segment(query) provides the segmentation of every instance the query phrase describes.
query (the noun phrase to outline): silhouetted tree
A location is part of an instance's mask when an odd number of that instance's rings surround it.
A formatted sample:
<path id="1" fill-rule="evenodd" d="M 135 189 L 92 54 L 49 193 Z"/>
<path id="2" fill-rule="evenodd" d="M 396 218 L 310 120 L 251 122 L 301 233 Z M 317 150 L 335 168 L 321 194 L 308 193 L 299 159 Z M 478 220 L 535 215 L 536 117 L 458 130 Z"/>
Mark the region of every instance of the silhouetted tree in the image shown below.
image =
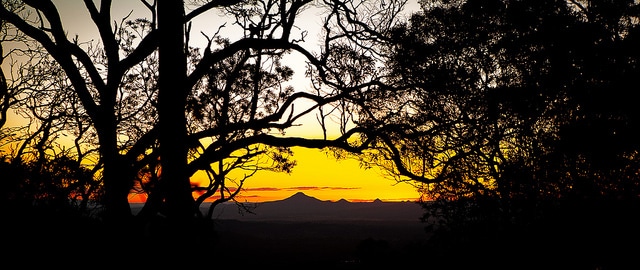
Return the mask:
<path id="1" fill-rule="evenodd" d="M 21 89 L 12 83 L 13 74 L 11 74 L 13 65 L 11 62 L 14 61 L 12 57 L 16 54 L 16 50 L 9 45 L 13 43 L 17 43 L 22 42 L 25 38 L 23 34 L 10 24 L 0 19 L 0 102 L 0 131 L 0 140 L 4 140 L 11 132 L 4 129 L 7 122 L 7 115 L 9 111 L 14 105 L 15 101 L 20 94 L 17 90 Z M 20 8 L 20 5 L 9 5 L 8 3 L 6 9 L 13 10 Z"/>
<path id="2" fill-rule="evenodd" d="M 640 191 L 635 175 L 638 169 L 636 133 L 638 106 L 630 106 L 631 80 L 638 73 L 636 49 L 638 5 L 632 1 L 448 1 L 422 1 L 423 12 L 415 13 L 409 23 L 392 32 L 396 44 L 389 48 L 393 60 L 387 62 L 391 77 L 388 83 L 397 87 L 366 102 L 363 124 L 374 127 L 368 138 L 375 141 L 363 162 L 386 167 L 398 180 L 420 181 L 433 222 L 447 222 L 452 226 L 481 222 L 494 222 L 497 227 L 527 224 L 539 218 L 544 206 L 578 198 L 591 200 L 614 199 L 636 200 Z M 394 123 L 384 128 L 382 123 Z"/>
<path id="3" fill-rule="evenodd" d="M 8 10 L 4 5 L 0 11 L 0 16 L 41 45 L 61 67 L 82 104 L 83 109 L 89 117 L 99 139 L 101 157 L 104 180 L 106 213 L 108 218 L 123 219 L 131 215 L 127 198 L 131 185 L 131 179 L 127 174 L 128 165 L 119 151 L 118 142 L 118 124 L 116 110 L 116 102 L 121 81 L 126 72 L 150 53 L 155 50 L 155 46 L 141 46 L 127 57 L 121 59 L 116 32 L 112 29 L 110 12 L 110 1 L 101 2 L 100 11 L 93 2 L 85 2 L 94 22 L 99 30 L 104 48 L 104 54 L 108 68 L 104 77 L 101 73 L 101 68 L 81 46 L 76 40 L 70 40 L 66 33 L 56 6 L 50 1 L 24 1 L 25 7 L 17 10 Z M 29 14 L 38 14 L 40 19 L 33 20 Z M 143 44 L 150 43 L 145 40 Z M 22 1 L 10 1 L 18 3 Z"/>
<path id="4" fill-rule="evenodd" d="M 475 258 L 521 256 L 510 252 L 517 249 L 535 256 L 557 252 L 552 248 L 546 252 L 528 249 L 525 245 L 559 238 L 586 254 L 603 246 L 615 246 L 611 233 L 620 239 L 638 239 L 638 234 L 626 225 L 638 206 L 638 143 L 638 109 L 630 95 L 637 89 L 633 81 L 638 72 L 638 16 L 638 2 L 630 1 L 422 1 L 422 11 L 414 14 L 408 22 L 391 33 L 394 44 L 387 49 L 389 55 L 387 84 L 393 86 L 364 99 L 359 124 L 369 129 L 364 138 L 372 142 L 361 158 L 365 166 L 382 166 L 397 180 L 421 183 L 424 197 L 425 219 L 438 233 L 432 239 L 434 256 L 447 249 L 452 259 L 470 250 L 478 251 Z M 579 240 L 594 231 L 603 231 L 589 243 Z M 589 258 L 587 263 L 602 264 L 598 261 L 621 250 L 617 249 L 599 258 Z M 451 260 L 442 260 L 444 266 L 452 267 Z"/>
<path id="5" fill-rule="evenodd" d="M 265 168 L 287 172 L 294 163 L 289 158 L 291 145 L 318 148 L 332 147 L 358 153 L 365 145 L 353 144 L 353 138 L 363 130 L 359 127 L 351 128 L 353 110 L 363 95 L 371 95 L 384 85 L 376 70 L 376 63 L 382 57 L 376 49 L 389 40 L 382 34 L 396 22 L 394 18 L 401 10 L 404 2 L 324 1 L 312 7 L 325 9 L 324 34 L 319 53 L 301 46 L 307 35 L 296 22 L 302 11 L 312 6 L 311 1 L 265 1 L 252 2 L 226 1 L 194 2 L 190 12 L 185 13 L 183 1 L 172 2 L 169 6 L 141 1 L 151 18 L 127 19 L 112 25 L 111 1 L 103 1 L 98 5 L 90 1 L 83 2 L 99 34 L 100 46 L 68 37 L 56 5 L 51 1 L 8 1 L 25 5 L 19 9 L 0 8 L 0 17 L 31 38 L 34 49 L 47 53 L 38 59 L 53 59 L 53 77 L 62 76 L 65 90 L 71 90 L 78 106 L 68 106 L 75 111 L 61 116 L 79 120 L 62 122 L 79 134 L 92 134 L 100 155 L 95 167 L 103 184 L 105 218 L 116 222 L 126 220 L 131 216 L 127 197 L 134 185 L 150 193 L 142 213 L 150 218 L 160 212 L 177 221 L 192 218 L 197 212 L 191 192 L 205 190 L 197 204 L 217 193 L 220 201 L 232 199 L 240 189 L 242 180 L 236 189 L 229 188 L 229 170 L 239 168 L 255 172 Z M 206 45 L 202 47 L 192 46 L 192 26 L 200 15 L 220 10 L 240 31 L 237 37 L 223 38 L 219 32 L 226 24 L 202 31 Z M 292 77 L 294 71 L 280 62 L 291 55 L 303 57 L 308 65 L 307 73 L 313 84 L 313 91 L 295 91 L 283 83 Z M 287 137 L 283 134 L 302 117 L 317 111 L 325 133 L 322 139 Z M 208 187 L 190 187 L 189 178 L 199 170 L 210 174 L 213 179 Z M 340 117 L 340 136 L 329 138 L 327 121 L 336 111 Z M 43 121 L 42 128 L 47 129 L 56 121 Z M 34 85 L 34 89 L 45 90 L 44 85 Z M 50 117 L 62 115 L 48 112 Z"/>
<path id="6" fill-rule="evenodd" d="M 74 100 L 64 88 L 60 76 L 55 76 L 59 67 L 43 56 L 43 53 L 19 45 L 27 40 L 24 35 L 9 24 L 1 23 L 1 36 L 0 53 L 3 66 L 0 78 L 2 109 L 0 140 L 2 144 L 2 192 L 3 210 L 9 215 L 23 216 L 50 213 L 70 213 L 91 215 L 90 200 L 96 200 L 98 185 L 93 179 L 91 172 L 80 164 L 82 157 L 75 159 L 68 150 L 58 145 L 54 140 L 64 137 L 63 133 L 74 131 L 63 119 L 69 104 L 62 101 L 68 98 Z M 9 109 L 16 117 L 25 116 L 25 124 L 17 127 L 15 123 L 5 126 Z M 21 5 L 13 3 L 5 7 L 12 10 L 21 9 Z M 36 88 L 52 89 L 52 91 L 32 92 Z M 2 49 L 5 45 L 9 49 L 4 53 Z M 29 59 L 33 61 L 18 61 L 18 59 Z M 4 73 L 5 67 L 8 73 Z"/>
<path id="7" fill-rule="evenodd" d="M 9 91 L 4 73 L 3 68 L 0 68 L 0 99 L 1 103 L 0 112 L 0 128 L 3 127 L 6 122 L 6 118 L 9 107 L 9 100 L 10 100 L 8 91 Z M 4 57 L 5 59 L 2 43 L 3 38 L 0 42 L 0 66 L 4 61 Z M 0 27 L 4 29 L 4 23 L 0 20 Z"/>
<path id="8" fill-rule="evenodd" d="M 95 214 L 95 202 L 101 200 L 100 179 L 99 174 L 101 167 L 99 158 L 96 154 L 97 150 L 96 137 L 90 128 L 91 124 L 69 82 L 58 64 L 44 50 L 40 50 L 36 43 L 33 47 L 17 47 L 13 50 L 15 59 L 30 59 L 30 61 L 22 61 L 14 60 L 9 66 L 12 71 L 11 89 L 13 93 L 20 93 L 13 98 L 11 107 L 15 117 L 19 119 L 20 126 L 5 128 L 12 133 L 10 137 L 3 138 L 7 155 L 12 156 L 11 162 L 18 164 L 27 164 L 34 173 L 41 169 L 44 175 L 49 171 L 62 170 L 67 171 L 72 169 L 57 168 L 56 161 L 62 159 L 76 162 L 74 173 L 66 174 L 64 181 L 57 181 L 53 178 L 42 177 L 43 181 L 48 179 L 54 181 L 46 185 L 41 183 L 38 192 L 45 194 L 47 188 L 51 188 L 50 192 L 54 194 L 56 185 L 64 185 L 66 189 L 78 188 L 67 194 L 69 202 L 81 208 L 85 214 Z M 41 199 L 48 196 L 40 195 Z"/>
<path id="9" fill-rule="evenodd" d="M 175 0 L 171 1 L 160 1 L 157 5 L 157 13 L 159 36 L 158 48 L 159 54 L 158 107 L 159 149 L 160 163 L 162 170 L 160 177 L 163 186 L 164 198 L 166 205 L 166 215 L 179 224 L 190 224 L 186 222 L 193 218 L 195 211 L 189 176 L 186 171 L 187 161 L 187 147 L 186 143 L 187 135 L 187 124 L 185 108 L 189 91 L 192 87 L 187 85 L 187 55 L 185 43 L 185 16 L 183 0 Z"/>

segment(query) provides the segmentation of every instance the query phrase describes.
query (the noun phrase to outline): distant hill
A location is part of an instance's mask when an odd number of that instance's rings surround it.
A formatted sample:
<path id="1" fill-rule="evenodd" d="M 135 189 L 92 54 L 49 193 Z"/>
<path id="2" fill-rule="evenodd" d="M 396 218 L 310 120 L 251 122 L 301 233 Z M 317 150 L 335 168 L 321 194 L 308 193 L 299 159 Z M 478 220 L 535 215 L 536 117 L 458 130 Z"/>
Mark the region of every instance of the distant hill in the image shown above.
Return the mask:
<path id="1" fill-rule="evenodd" d="M 214 212 L 215 219 L 250 221 L 414 221 L 418 222 L 424 211 L 419 204 L 412 202 L 383 202 L 379 200 L 372 202 L 349 202 L 343 199 L 335 202 L 327 201 L 323 201 L 307 195 L 302 192 L 299 192 L 283 200 L 251 204 L 247 205 L 254 207 L 251 213 L 244 213 L 238 209 L 237 205 L 230 203 L 217 206 Z M 209 206 L 208 204 L 202 206 L 205 208 Z"/>
<path id="2" fill-rule="evenodd" d="M 294 268 L 327 269 L 374 269 L 380 267 L 363 263 L 361 259 L 375 257 L 386 261 L 395 268 L 404 264 L 407 258 L 423 260 L 422 253 L 408 253 L 416 250 L 431 235 L 424 230 L 425 224 L 419 221 L 424 211 L 417 203 L 407 202 L 383 202 L 379 200 L 372 202 L 352 202 L 342 199 L 334 202 L 320 200 L 300 192 L 286 199 L 255 204 L 254 214 L 239 214 L 237 206 L 233 204 L 226 204 L 216 207 L 216 230 L 220 237 L 213 247 L 220 256 L 231 262 L 260 267 L 271 266 L 282 269 Z"/>

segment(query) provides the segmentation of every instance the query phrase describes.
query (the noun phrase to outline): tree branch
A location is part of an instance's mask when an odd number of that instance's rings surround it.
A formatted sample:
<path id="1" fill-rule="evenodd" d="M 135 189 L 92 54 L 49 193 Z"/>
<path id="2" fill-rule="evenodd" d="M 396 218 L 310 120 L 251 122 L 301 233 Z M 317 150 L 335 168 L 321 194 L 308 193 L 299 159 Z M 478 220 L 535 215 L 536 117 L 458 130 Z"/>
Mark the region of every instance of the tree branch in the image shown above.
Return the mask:
<path id="1" fill-rule="evenodd" d="M 213 0 L 199 7 L 187 14 L 186 14 L 185 18 L 185 22 L 187 22 L 191 20 L 197 16 L 207 11 L 217 7 L 222 7 L 234 5 L 239 3 L 243 1 L 241 0 Z"/>

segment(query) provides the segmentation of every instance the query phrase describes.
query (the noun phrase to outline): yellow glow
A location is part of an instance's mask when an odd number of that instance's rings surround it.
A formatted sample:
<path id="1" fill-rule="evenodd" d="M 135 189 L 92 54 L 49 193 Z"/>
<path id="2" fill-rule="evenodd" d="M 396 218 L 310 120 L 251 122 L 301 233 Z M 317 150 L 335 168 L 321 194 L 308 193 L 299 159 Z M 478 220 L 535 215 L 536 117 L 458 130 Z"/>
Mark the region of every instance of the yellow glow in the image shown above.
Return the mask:
<path id="1" fill-rule="evenodd" d="M 310 196 L 323 200 L 336 201 L 340 199 L 345 199 L 349 201 L 371 201 L 378 199 L 385 201 L 416 201 L 419 197 L 419 193 L 415 187 L 407 183 L 398 183 L 383 176 L 381 171 L 377 168 L 367 169 L 361 168 L 358 161 L 352 159 L 338 160 L 320 150 L 297 147 L 293 148 L 294 158 L 297 162 L 291 174 L 266 171 L 260 171 L 245 182 L 243 190 L 237 198 L 240 201 L 257 202 L 279 200 L 286 198 L 297 192 L 301 191 Z M 192 177 L 192 182 L 208 181 L 202 173 Z"/>
<path id="2" fill-rule="evenodd" d="M 379 169 L 374 168 L 366 170 L 360 167 L 356 160 L 338 160 L 317 149 L 308 149 L 295 147 L 293 158 L 298 162 L 291 174 L 261 171 L 245 182 L 244 189 L 237 200 L 256 202 L 284 199 L 299 191 L 322 200 L 334 200 L 345 199 L 349 201 L 371 201 L 377 199 L 385 201 L 415 201 L 420 197 L 416 188 L 406 183 L 399 183 L 383 177 Z M 96 30 L 90 22 L 90 18 L 85 8 L 74 1 L 55 1 L 61 13 L 66 29 L 71 37 L 78 33 L 81 40 L 89 40 L 96 35 Z M 315 115 L 313 114 L 300 121 L 306 125 L 287 130 L 287 136 L 309 137 L 308 134 L 320 135 L 322 131 L 316 122 Z M 126 16 L 130 10 L 147 10 L 137 2 L 119 1 L 114 7 L 114 18 L 120 18 Z M 310 89 L 308 81 L 292 82 L 298 90 L 304 91 Z M 193 182 L 207 181 L 205 176 L 200 173 L 191 178 Z M 14 115 L 10 118 L 8 126 L 17 125 L 21 120 Z M 322 26 L 314 22 L 307 22 L 310 28 Z M 138 7 L 131 8 L 126 4 L 137 3 Z M 141 200 L 140 196 L 132 196 L 132 200 Z M 314 41 L 309 41 L 310 47 L 318 44 Z M 317 16 L 307 16 L 306 20 Z M 304 75 L 300 70 L 298 74 Z"/>

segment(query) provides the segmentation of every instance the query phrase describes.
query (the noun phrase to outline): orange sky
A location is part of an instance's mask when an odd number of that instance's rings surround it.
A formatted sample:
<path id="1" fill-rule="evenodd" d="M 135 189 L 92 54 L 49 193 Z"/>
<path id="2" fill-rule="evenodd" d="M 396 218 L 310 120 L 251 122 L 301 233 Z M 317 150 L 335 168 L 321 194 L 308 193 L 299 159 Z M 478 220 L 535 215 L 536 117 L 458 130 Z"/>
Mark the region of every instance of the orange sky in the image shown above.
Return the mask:
<path id="1" fill-rule="evenodd" d="M 419 196 L 416 188 L 406 183 L 397 183 L 392 180 L 384 178 L 376 168 L 367 170 L 360 168 L 358 162 L 354 160 L 344 160 L 338 161 L 317 149 L 294 148 L 294 157 L 297 163 L 291 174 L 270 172 L 266 171 L 259 172 L 253 177 L 245 182 L 244 190 L 238 200 L 255 202 L 284 199 L 299 191 L 322 200 L 334 200 L 345 199 L 351 201 L 371 201 L 375 199 L 390 201 L 417 200 Z M 56 0 L 64 23 L 70 37 L 78 33 L 80 40 L 89 40 L 92 35 L 96 34 L 85 8 L 81 1 L 64 1 Z M 122 1 L 114 1 L 113 17 L 126 14 L 133 8 L 139 8 L 139 1 Z M 313 119 L 305 123 L 295 132 L 287 134 L 297 134 L 301 136 L 312 134 L 316 136 L 320 135 L 318 126 L 315 122 L 315 116 L 311 115 L 308 119 Z M 303 84 L 298 82 L 292 82 L 297 89 L 301 90 L 310 89 Z M 318 27 L 320 22 L 311 21 L 306 24 L 309 28 Z M 198 181 L 200 176 L 195 175 L 191 181 Z M 316 46 L 317 42 L 309 42 L 309 46 Z M 303 17 L 318 19 L 318 16 L 305 16 Z M 207 18 L 200 18 L 195 22 L 201 22 Z M 119 7 L 126 7 L 127 10 L 118 10 Z M 304 74 L 303 70 L 296 73 Z"/>
<path id="2" fill-rule="evenodd" d="M 377 168 L 366 169 L 361 167 L 359 162 L 353 158 L 337 160 L 331 154 L 319 149 L 311 149 L 300 147 L 293 147 L 293 158 L 297 163 L 291 174 L 270 172 L 266 171 L 260 172 L 245 183 L 246 192 L 243 193 L 243 199 L 254 202 L 284 199 L 299 191 L 322 200 L 336 201 L 340 199 L 345 199 L 349 201 L 371 201 L 378 199 L 385 201 L 415 201 L 420 197 L 416 188 L 408 183 L 399 183 L 384 176 L 384 172 Z M 313 138 L 322 134 L 320 126 L 315 119 L 315 115 L 311 114 L 303 118 L 298 122 L 299 126 L 291 128 L 287 131 L 287 136 Z M 339 126 L 327 126 L 329 138 L 339 136 Z"/>
<path id="3" fill-rule="evenodd" d="M 377 199 L 385 201 L 403 201 L 407 200 L 414 201 L 418 199 L 419 195 L 415 188 L 407 183 L 399 183 L 383 177 L 381 172 L 376 168 L 366 170 L 360 167 L 358 161 L 351 159 L 338 161 L 317 149 L 294 148 L 294 157 L 298 163 L 291 174 L 262 171 L 246 181 L 240 201 L 258 202 L 283 199 L 301 191 L 308 195 L 323 200 L 335 201 L 341 199 L 345 199 L 349 201 L 371 201 Z"/>

